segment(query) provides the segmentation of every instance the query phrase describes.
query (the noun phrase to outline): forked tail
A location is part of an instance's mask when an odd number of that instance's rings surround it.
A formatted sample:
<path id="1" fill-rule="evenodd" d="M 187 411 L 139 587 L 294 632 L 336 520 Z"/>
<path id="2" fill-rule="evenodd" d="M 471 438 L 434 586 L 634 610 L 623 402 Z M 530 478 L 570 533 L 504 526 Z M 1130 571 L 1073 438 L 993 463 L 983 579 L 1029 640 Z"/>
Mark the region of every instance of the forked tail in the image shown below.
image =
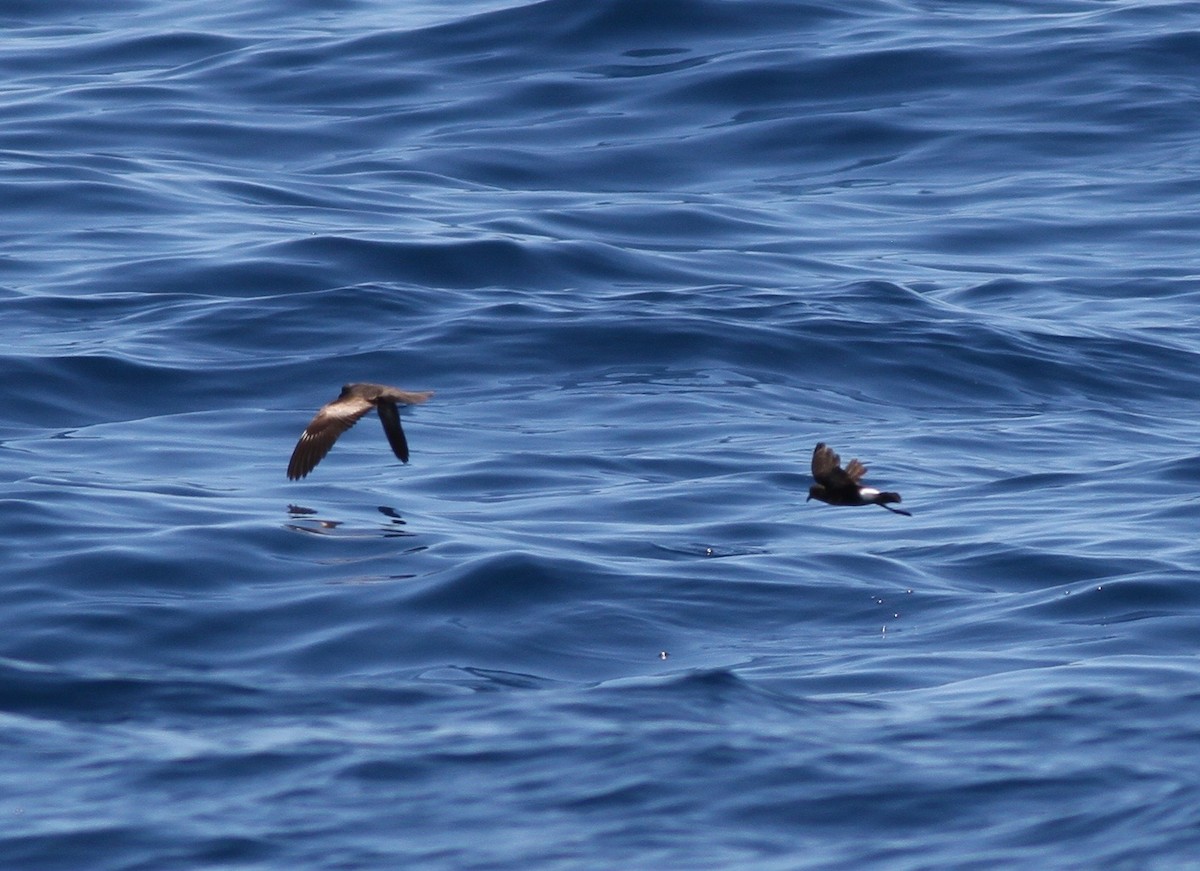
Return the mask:
<path id="1" fill-rule="evenodd" d="M 900 494 L 895 492 L 882 492 L 877 495 L 873 501 L 880 506 L 891 512 L 912 517 L 911 513 L 902 509 L 897 509 L 889 507 L 886 503 L 900 503 L 902 500 Z"/>

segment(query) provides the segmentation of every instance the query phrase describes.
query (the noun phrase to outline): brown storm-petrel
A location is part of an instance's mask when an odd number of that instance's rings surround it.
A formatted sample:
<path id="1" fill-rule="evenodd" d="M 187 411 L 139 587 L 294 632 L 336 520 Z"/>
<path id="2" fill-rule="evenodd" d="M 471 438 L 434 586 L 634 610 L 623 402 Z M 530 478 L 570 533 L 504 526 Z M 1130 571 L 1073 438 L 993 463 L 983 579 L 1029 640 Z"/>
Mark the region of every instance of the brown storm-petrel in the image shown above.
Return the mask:
<path id="1" fill-rule="evenodd" d="M 893 492 L 883 492 L 877 489 L 863 486 L 859 483 L 868 470 L 858 459 L 852 459 L 845 469 L 841 468 L 839 455 L 822 442 L 815 446 L 812 461 L 812 474 L 817 483 L 811 486 L 807 501 L 814 498 L 832 505 L 847 505 L 851 506 L 875 504 L 897 514 L 912 516 L 908 511 L 892 508 L 887 503 L 898 503 L 902 501 L 900 494 Z"/>
<path id="2" fill-rule="evenodd" d="M 396 457 L 406 464 L 409 457 L 408 446 L 401 425 L 397 404 L 421 404 L 432 396 L 433 392 L 411 392 L 384 385 L 365 383 L 346 384 L 337 398 L 320 409 L 301 436 L 290 459 L 287 475 L 290 480 L 298 480 L 310 473 L 331 448 L 339 436 L 354 425 L 365 414 L 374 407 L 377 411 L 389 443 Z"/>

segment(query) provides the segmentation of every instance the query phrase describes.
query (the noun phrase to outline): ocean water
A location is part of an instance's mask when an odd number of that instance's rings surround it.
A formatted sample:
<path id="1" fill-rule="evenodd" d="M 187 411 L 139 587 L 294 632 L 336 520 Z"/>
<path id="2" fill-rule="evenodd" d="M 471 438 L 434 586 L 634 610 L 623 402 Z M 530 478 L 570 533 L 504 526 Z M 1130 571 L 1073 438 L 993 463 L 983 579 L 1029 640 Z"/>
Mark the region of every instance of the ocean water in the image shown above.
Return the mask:
<path id="1" fill-rule="evenodd" d="M 1200 5 L 1126 0 L 781 2 L 765 0 L 170 2 L 0 1 L 0 378 L 3 572 L 0 587 L 0 867 L 18 869 L 716 869 L 1180 869 L 1200 862 Z M 291 447 L 317 408 L 354 380 L 436 392 L 428 404 L 403 411 L 412 461 L 392 457 L 373 413 L 351 430 L 306 480 L 285 479 Z M 805 501 L 816 441 L 870 465 L 869 483 L 900 491 L 912 517 Z"/>

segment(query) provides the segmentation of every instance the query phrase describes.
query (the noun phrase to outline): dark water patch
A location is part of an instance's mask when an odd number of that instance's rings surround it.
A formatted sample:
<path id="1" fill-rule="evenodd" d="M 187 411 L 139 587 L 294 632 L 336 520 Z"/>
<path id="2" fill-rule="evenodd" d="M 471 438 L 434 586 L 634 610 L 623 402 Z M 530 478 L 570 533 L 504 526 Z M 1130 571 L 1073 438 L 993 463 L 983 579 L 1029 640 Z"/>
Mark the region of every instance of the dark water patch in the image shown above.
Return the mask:
<path id="1" fill-rule="evenodd" d="M 954 551 L 965 552 L 960 556 L 947 559 L 943 562 L 959 580 L 974 584 L 983 582 L 998 590 L 1027 590 L 1048 589 L 1067 584 L 1118 577 L 1145 570 L 1148 566 L 1144 558 L 1133 555 L 1123 558 L 1108 556 L 1091 557 L 1030 547 L 1003 546 L 995 543 L 982 543 L 974 545 L 945 546 L 942 550 L 947 556 Z"/>
<path id="2" fill-rule="evenodd" d="M 285 261 L 229 252 L 220 258 L 175 256 L 132 260 L 117 267 L 100 269 L 83 279 L 92 291 L 109 292 L 129 291 L 132 287 L 145 294 L 158 293 L 256 297 L 264 294 L 315 291 L 340 283 L 334 273 L 321 271 L 319 261 Z"/>
<path id="3" fill-rule="evenodd" d="M 18 667 L 8 664 L 0 681 L 0 705 L 10 713 L 59 721 L 95 723 L 125 723 L 169 713 L 174 716 L 182 713 L 222 718 L 236 715 L 257 708 L 262 694 L 250 687 L 218 682 L 199 682 L 188 678 L 166 684 L 156 679 L 121 677 L 99 673 L 90 674 L 44 668 Z"/>
<path id="4" fill-rule="evenodd" d="M 541 559 L 532 555 L 510 554 L 495 560 L 486 560 L 439 585 L 416 595 L 410 602 L 414 607 L 435 609 L 439 611 L 461 613 L 465 609 L 491 611 L 514 609 L 528 615 L 528 605 L 543 605 L 556 599 L 573 598 L 580 590 L 580 580 L 594 578 L 595 568 Z"/>
<path id="5" fill-rule="evenodd" d="M 14 395 L 14 421 L 32 423 L 55 428 L 74 427 L 104 419 L 114 419 L 123 415 L 117 408 L 128 400 L 115 394 L 115 386 L 124 383 L 136 383 L 140 394 L 137 407 L 144 408 L 143 402 L 152 396 L 166 401 L 172 396 L 179 396 L 178 384 L 184 373 L 166 371 L 158 366 L 110 357 L 61 356 L 10 360 L 11 371 L 19 386 Z"/>
<path id="6" fill-rule="evenodd" d="M 843 53 L 833 57 L 809 56 L 795 52 L 782 52 L 764 57 L 751 69 L 731 61 L 702 71 L 694 85 L 671 93 L 668 100 L 705 104 L 727 104 L 738 107 L 738 112 L 755 111 L 749 107 L 788 105 L 836 100 L 839 113 L 855 108 L 858 101 L 881 98 L 895 100 L 905 93 L 922 93 L 931 88 L 947 87 L 951 81 L 960 80 L 968 67 L 960 55 L 948 49 L 874 49 L 851 55 Z"/>
<path id="7" fill-rule="evenodd" d="M 162 848 L 162 843 L 139 826 L 93 824 L 73 827 L 69 832 L 56 831 L 42 834 L 18 834 L 0 839 L 0 857 L 18 866 L 35 867 L 66 868 L 71 863 L 90 864 L 99 870 L 127 868 L 130 858 L 149 855 Z M 97 865 L 97 857 L 114 856 L 111 860 L 100 858 Z M 47 857 L 53 857 L 53 864 L 47 864 Z"/>
<path id="8" fill-rule="evenodd" d="M 1157 478 L 1165 483 L 1176 483 L 1185 487 L 1200 484 L 1200 455 L 1178 459 L 1165 465 L 1160 471 Z"/>
<path id="9" fill-rule="evenodd" d="M 50 8 L 35 0 L 6 0 L 3 9 L 0 13 L 0 20 L 4 20 L 15 28 L 36 25 L 44 18 L 58 19 L 95 11 L 88 2 L 73 2 L 69 0 Z M 119 0 L 107 8 L 116 15 L 126 15 L 144 5 L 143 0 Z"/>
<path id="10" fill-rule="evenodd" d="M 456 288 L 493 287 L 554 287 L 581 274 L 593 276 L 595 280 L 614 279 L 628 281 L 635 279 L 644 270 L 617 250 L 584 243 L 531 244 L 503 238 L 437 243 L 383 242 L 366 240 L 325 238 L 300 240 L 284 245 L 280 251 L 289 260 L 336 264 L 348 259 L 355 264 L 356 279 L 372 281 L 382 280 Z"/>
<path id="11" fill-rule="evenodd" d="M 652 10 L 629 0 L 610 0 L 583 9 L 561 0 L 548 1 L 493 11 L 408 34 L 368 37 L 359 44 L 360 50 L 377 51 L 381 45 L 398 44 L 432 58 L 466 57 L 494 72 L 503 60 L 510 66 L 532 34 L 538 34 L 538 49 L 571 56 L 581 52 L 657 50 L 719 34 L 725 39 L 782 27 L 801 27 L 845 15 L 839 9 L 823 4 L 783 4 L 755 2 L 753 16 L 747 17 L 718 2 L 687 3 L 674 1 L 657 4 Z"/>

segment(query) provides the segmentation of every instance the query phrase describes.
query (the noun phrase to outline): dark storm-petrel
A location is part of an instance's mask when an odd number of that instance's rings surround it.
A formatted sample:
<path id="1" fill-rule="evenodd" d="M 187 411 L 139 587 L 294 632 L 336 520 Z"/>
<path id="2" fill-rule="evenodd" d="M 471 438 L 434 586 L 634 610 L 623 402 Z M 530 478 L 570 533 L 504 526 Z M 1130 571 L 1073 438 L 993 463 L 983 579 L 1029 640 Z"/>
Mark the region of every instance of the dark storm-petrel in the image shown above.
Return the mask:
<path id="1" fill-rule="evenodd" d="M 290 459 L 287 475 L 290 480 L 298 480 L 310 473 L 331 448 L 339 436 L 354 425 L 365 414 L 373 408 L 377 410 L 389 443 L 396 457 L 406 464 L 409 457 L 407 442 L 402 429 L 397 404 L 422 404 L 434 393 L 405 391 L 389 386 L 366 383 L 346 384 L 337 398 L 320 409 L 301 436 Z"/>
<path id="2" fill-rule="evenodd" d="M 857 459 L 852 459 L 844 470 L 840 465 L 840 457 L 823 442 L 815 446 L 812 461 L 812 474 L 817 483 L 811 486 L 807 501 L 814 498 L 832 505 L 846 505 L 851 506 L 875 504 L 897 514 L 912 516 L 910 512 L 889 507 L 888 503 L 902 502 L 900 494 L 893 492 L 882 492 L 874 488 L 862 486 L 859 482 L 869 470 Z"/>

